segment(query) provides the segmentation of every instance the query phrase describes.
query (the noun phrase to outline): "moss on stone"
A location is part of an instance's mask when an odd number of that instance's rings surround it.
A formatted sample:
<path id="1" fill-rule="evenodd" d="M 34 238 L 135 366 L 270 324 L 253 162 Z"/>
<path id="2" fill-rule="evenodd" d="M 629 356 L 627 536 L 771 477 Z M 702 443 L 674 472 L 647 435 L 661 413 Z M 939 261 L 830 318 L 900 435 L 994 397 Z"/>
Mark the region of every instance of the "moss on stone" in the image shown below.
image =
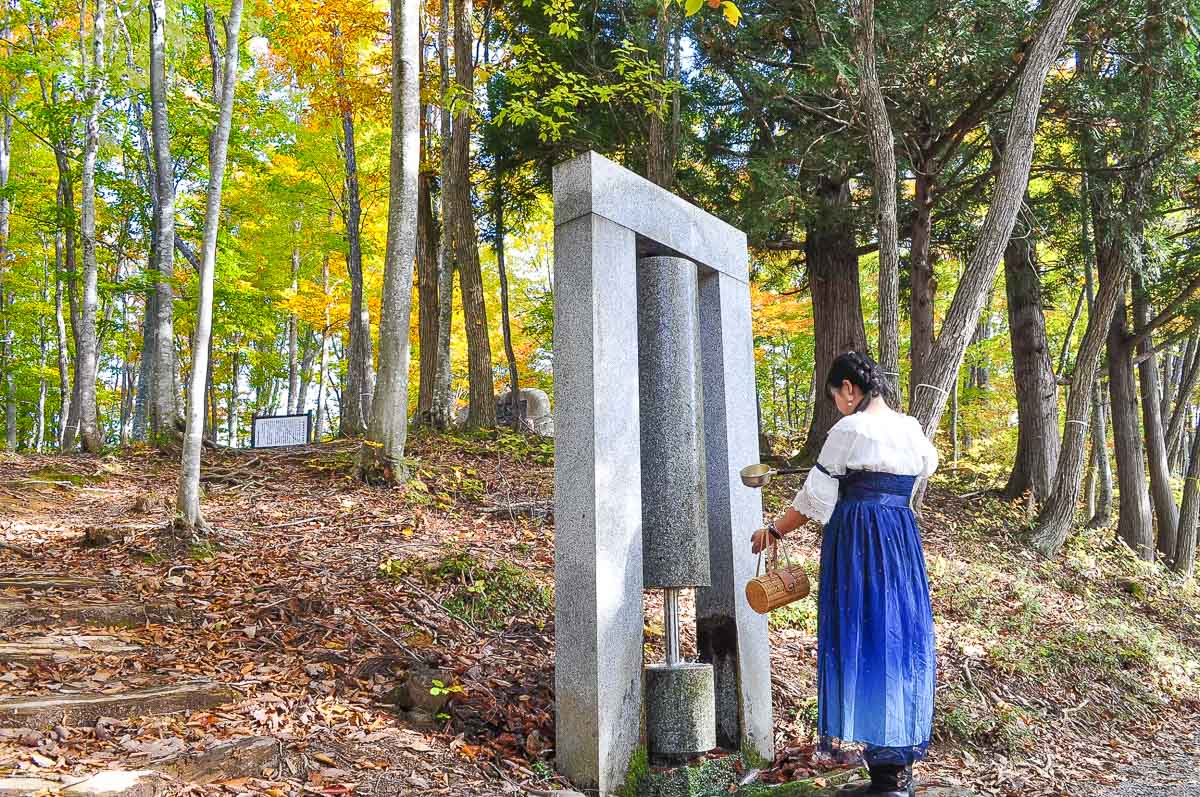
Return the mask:
<path id="1" fill-rule="evenodd" d="M 782 784 L 751 784 L 741 788 L 736 793 L 737 797 L 834 797 L 841 787 L 859 778 L 866 777 L 866 771 L 856 768 L 829 773 L 814 777 Z"/>
<path id="2" fill-rule="evenodd" d="M 643 787 L 650 779 L 648 751 L 645 746 L 639 746 L 634 752 L 629 762 L 625 783 L 618 793 L 623 797 L 640 797 Z"/>

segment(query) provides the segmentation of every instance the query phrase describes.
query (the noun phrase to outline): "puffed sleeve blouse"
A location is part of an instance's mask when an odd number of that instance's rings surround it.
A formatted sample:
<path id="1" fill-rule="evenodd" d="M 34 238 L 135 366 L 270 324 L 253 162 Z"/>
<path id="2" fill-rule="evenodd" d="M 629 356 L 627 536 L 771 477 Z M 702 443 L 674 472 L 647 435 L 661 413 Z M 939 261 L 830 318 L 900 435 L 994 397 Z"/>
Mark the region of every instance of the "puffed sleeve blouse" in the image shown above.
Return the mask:
<path id="1" fill-rule="evenodd" d="M 938 465 L 938 454 L 916 419 L 899 413 L 864 413 L 847 415 L 832 427 L 817 462 L 793 502 L 794 508 L 806 517 L 824 524 L 829 521 L 838 499 L 839 487 L 838 477 L 852 471 L 869 471 L 926 478 L 934 473 Z"/>

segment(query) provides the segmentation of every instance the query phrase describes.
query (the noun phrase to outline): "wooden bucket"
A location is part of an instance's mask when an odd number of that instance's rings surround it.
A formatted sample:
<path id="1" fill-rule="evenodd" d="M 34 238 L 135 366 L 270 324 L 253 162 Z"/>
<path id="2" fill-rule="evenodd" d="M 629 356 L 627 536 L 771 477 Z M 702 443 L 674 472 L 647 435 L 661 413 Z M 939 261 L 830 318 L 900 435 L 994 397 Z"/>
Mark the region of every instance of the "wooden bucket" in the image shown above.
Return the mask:
<path id="1" fill-rule="evenodd" d="M 780 566 L 778 553 L 779 543 L 772 543 L 766 574 L 761 574 L 763 555 L 760 551 L 755 577 L 748 582 L 745 589 L 747 601 L 754 611 L 763 614 L 807 596 L 810 591 L 810 584 L 802 565 L 791 563 L 785 549 L 784 554 L 784 564 Z"/>

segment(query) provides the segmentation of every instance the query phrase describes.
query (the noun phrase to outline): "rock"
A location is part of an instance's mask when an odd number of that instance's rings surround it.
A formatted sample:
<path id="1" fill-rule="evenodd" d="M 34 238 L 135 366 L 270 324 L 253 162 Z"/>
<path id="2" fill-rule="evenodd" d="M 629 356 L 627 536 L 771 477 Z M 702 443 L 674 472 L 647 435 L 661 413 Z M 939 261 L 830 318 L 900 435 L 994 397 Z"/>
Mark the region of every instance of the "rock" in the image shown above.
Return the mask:
<path id="1" fill-rule="evenodd" d="M 100 635 L 47 635 L 29 638 L 15 642 L 0 642 L 0 661 L 24 664 L 33 664 L 43 660 L 51 659 L 60 661 L 90 657 L 94 655 L 135 653 L 140 650 L 140 646 L 128 643 L 115 637 Z"/>
<path id="2" fill-rule="evenodd" d="M 554 425 L 549 396 L 543 391 L 536 388 L 521 388 L 519 392 L 519 401 L 524 404 L 524 418 L 528 429 L 541 436 L 554 437 Z M 503 426 L 511 426 L 512 422 L 511 391 L 507 390 L 497 398 L 497 424 Z"/>
<path id="3" fill-rule="evenodd" d="M 433 717 L 443 710 L 449 700 L 450 692 L 433 694 L 451 686 L 453 676 L 451 672 L 423 665 L 414 665 L 409 671 L 405 680 L 395 694 L 396 703 L 401 709 L 426 713 Z M 440 688 L 436 682 L 441 684 Z"/>
<path id="4" fill-rule="evenodd" d="M 52 727 L 59 724 L 76 725 L 92 724 L 102 717 L 122 718 L 163 714 L 214 707 L 237 699 L 236 693 L 220 684 L 206 680 L 175 685 L 147 688 L 114 694 L 89 693 L 72 695 L 53 695 L 0 699 L 0 722 L 14 721 L 35 727 Z"/>

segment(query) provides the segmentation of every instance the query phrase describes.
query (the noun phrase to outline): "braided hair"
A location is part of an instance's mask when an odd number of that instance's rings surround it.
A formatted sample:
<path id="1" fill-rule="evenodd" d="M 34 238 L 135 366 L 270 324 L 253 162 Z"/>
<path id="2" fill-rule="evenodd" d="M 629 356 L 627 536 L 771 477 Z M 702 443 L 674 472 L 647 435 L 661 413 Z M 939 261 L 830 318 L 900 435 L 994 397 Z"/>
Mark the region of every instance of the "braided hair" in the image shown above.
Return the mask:
<path id="1" fill-rule="evenodd" d="M 874 397 L 890 395 L 891 388 L 882 368 L 865 352 L 849 351 L 838 356 L 831 365 L 826 381 L 826 391 L 831 394 L 842 387 L 843 381 L 848 381 L 860 388 L 866 396 L 855 411 L 862 411 Z"/>

